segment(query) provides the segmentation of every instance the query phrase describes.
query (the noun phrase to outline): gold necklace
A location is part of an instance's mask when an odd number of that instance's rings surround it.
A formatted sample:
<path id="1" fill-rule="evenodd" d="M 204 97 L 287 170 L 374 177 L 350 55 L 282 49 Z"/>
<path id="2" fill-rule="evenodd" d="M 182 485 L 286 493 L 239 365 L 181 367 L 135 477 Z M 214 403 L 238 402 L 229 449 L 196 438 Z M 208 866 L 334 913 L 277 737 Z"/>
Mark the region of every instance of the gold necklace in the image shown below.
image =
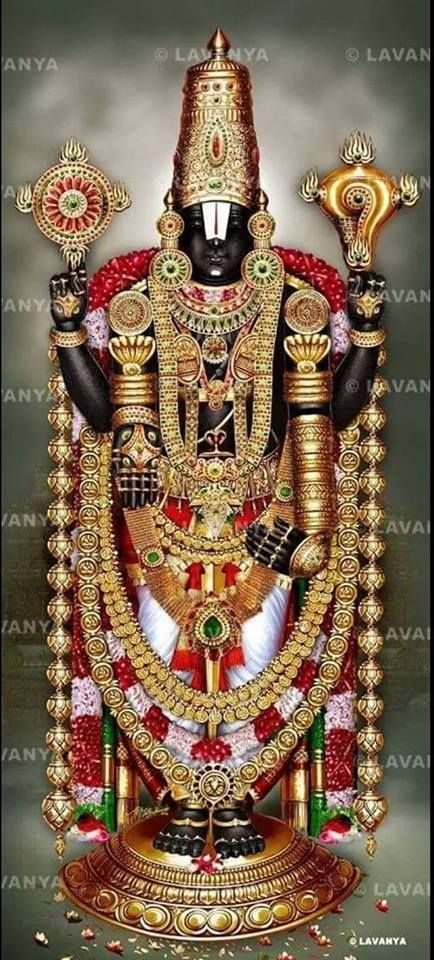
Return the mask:
<path id="1" fill-rule="evenodd" d="M 178 678 L 152 649 L 135 616 L 127 594 L 115 547 L 115 536 L 110 502 L 111 484 L 110 463 L 105 455 L 101 463 L 99 526 L 101 553 L 101 568 L 100 587 L 114 635 L 122 640 L 139 679 L 143 682 L 147 693 L 177 717 L 184 717 L 200 723 L 245 720 L 256 717 L 275 702 L 291 685 L 303 660 L 309 655 L 320 632 L 323 619 L 333 593 L 336 575 L 336 551 L 332 550 L 328 565 L 312 581 L 300 618 L 282 649 L 259 676 L 238 688 L 211 694 L 191 689 L 185 682 Z M 270 576 L 272 572 L 268 568 L 258 569 L 255 564 L 252 577 L 240 585 L 239 606 L 256 608 L 261 585 L 257 578 L 263 571 L 267 575 L 266 592 L 271 589 Z"/>
<path id="2" fill-rule="evenodd" d="M 172 292 L 169 297 L 170 311 L 173 317 L 186 328 L 197 334 L 213 335 L 218 334 L 229 334 L 239 329 L 254 317 L 260 306 L 262 297 L 260 292 L 249 287 L 245 282 L 241 281 L 234 288 L 234 295 L 229 299 L 218 300 L 213 298 L 213 293 L 218 294 L 213 288 L 197 287 L 204 290 L 207 295 L 203 300 L 196 299 L 191 295 L 190 291 L 194 290 L 194 285 L 190 284 Z"/>
<path id="3" fill-rule="evenodd" d="M 259 465 L 268 441 L 271 424 L 273 385 L 273 367 L 274 347 L 280 311 L 283 283 L 283 276 L 278 276 L 277 281 L 265 288 L 262 294 L 262 307 L 255 329 L 257 340 L 251 432 L 239 461 L 225 462 L 225 481 L 235 485 L 241 497 L 249 474 Z M 170 294 L 167 288 L 150 277 L 148 284 L 154 319 L 159 365 L 160 417 L 160 427 L 164 446 L 171 465 L 179 472 L 201 484 L 207 481 L 222 481 L 221 472 L 213 478 L 210 466 L 197 461 L 186 449 L 180 429 L 178 405 L 178 385 L 175 350 L 175 331 L 170 315 Z"/>

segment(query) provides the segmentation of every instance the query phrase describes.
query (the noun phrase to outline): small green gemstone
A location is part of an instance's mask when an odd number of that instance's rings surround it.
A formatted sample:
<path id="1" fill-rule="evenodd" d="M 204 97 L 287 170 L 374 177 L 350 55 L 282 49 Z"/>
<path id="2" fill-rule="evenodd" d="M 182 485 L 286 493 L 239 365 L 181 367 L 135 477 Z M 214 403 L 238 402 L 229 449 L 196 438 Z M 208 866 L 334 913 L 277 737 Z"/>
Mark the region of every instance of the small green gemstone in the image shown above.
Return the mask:
<path id="1" fill-rule="evenodd" d="M 289 485 L 282 485 L 280 488 L 280 496 L 285 499 L 289 499 L 291 498 L 293 494 L 293 490 L 291 486 Z"/>
<path id="2" fill-rule="evenodd" d="M 223 184 L 221 180 L 217 179 L 210 179 L 208 182 L 208 186 L 210 190 L 213 190 L 218 191 L 222 189 Z"/>
<path id="3" fill-rule="evenodd" d="M 357 203 L 359 203 L 363 202 L 363 196 L 359 194 L 358 194 L 354 196 L 354 201 Z"/>
<path id="4" fill-rule="evenodd" d="M 160 554 L 156 551 L 151 551 L 147 554 L 146 558 L 148 563 L 153 564 L 157 563 L 158 562 L 160 558 Z"/>
<path id="5" fill-rule="evenodd" d="M 223 626 L 221 622 L 217 616 L 211 614 L 206 620 L 203 625 L 203 632 L 205 636 L 209 639 L 216 639 L 221 636 L 223 630 Z"/>

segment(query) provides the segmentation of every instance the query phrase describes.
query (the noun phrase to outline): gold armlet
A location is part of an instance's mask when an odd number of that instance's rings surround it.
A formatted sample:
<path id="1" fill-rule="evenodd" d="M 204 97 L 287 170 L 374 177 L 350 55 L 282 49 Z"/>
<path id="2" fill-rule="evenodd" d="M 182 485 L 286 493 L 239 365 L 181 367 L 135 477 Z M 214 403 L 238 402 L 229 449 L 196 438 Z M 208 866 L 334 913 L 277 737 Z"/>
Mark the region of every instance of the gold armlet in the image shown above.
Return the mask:
<path id="1" fill-rule="evenodd" d="M 349 329 L 349 338 L 352 344 L 359 347 L 371 348 L 380 346 L 385 341 L 385 332 L 384 328 L 379 328 L 378 330 L 368 331 L 362 331 L 355 329 Z"/>
<path id="2" fill-rule="evenodd" d="M 52 328 L 50 331 L 50 339 L 52 344 L 57 347 L 67 347 L 65 348 L 75 347 L 80 345 L 87 341 L 88 337 L 87 331 L 85 327 L 81 327 L 77 330 L 71 331 L 63 331 Z"/>
<path id="3" fill-rule="evenodd" d="M 134 405 L 121 407 L 114 412 L 112 419 L 112 427 L 115 429 L 126 424 L 147 424 L 159 427 L 159 417 L 156 411 L 144 406 Z"/>
<path id="4" fill-rule="evenodd" d="M 301 404 L 305 403 L 320 404 L 325 404 L 330 402 L 332 398 L 333 384 L 333 375 L 331 371 L 318 371 L 303 373 L 295 370 L 285 372 L 284 377 L 284 399 L 291 404 Z"/>
<path id="5" fill-rule="evenodd" d="M 111 381 L 111 400 L 114 405 L 122 406 L 125 405 L 146 405 L 156 403 L 158 398 L 158 381 L 157 374 L 153 373 L 141 374 L 112 374 Z"/>
<path id="6" fill-rule="evenodd" d="M 334 528 L 336 520 L 335 481 L 333 455 L 333 427 L 329 416 L 318 414 L 295 416 L 290 422 L 290 430 L 293 460 L 294 506 L 294 525 L 309 534 L 328 532 Z"/>
<path id="7" fill-rule="evenodd" d="M 326 565 L 329 554 L 329 539 L 327 535 L 318 533 L 312 535 L 307 538 L 297 547 L 292 555 L 289 566 L 289 576 L 292 578 L 310 578 L 317 574 Z"/>

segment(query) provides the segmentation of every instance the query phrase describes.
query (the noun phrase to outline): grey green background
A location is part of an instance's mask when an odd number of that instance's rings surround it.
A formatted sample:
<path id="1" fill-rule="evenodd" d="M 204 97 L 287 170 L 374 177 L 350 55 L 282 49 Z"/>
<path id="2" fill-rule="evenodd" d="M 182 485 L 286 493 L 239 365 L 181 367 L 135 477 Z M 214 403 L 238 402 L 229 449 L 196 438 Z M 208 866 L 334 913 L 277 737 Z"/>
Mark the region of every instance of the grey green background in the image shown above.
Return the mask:
<path id="1" fill-rule="evenodd" d="M 41 748 L 48 723 L 44 705 L 48 689 L 43 670 L 48 661 L 42 629 L 22 621 L 45 621 L 46 583 L 45 529 L 37 518 L 35 527 L 16 526 L 16 516 L 44 514 L 49 498 L 45 478 L 50 466 L 46 449 L 49 434 L 45 386 L 50 371 L 46 354 L 48 328 L 47 281 L 61 265 L 56 251 L 14 207 L 10 188 L 35 177 L 56 159 L 58 147 L 72 134 L 85 141 L 93 161 L 114 179 L 125 180 L 133 196 L 133 208 L 116 219 L 88 257 L 92 272 L 112 255 L 155 243 L 154 227 L 171 174 L 171 158 L 176 144 L 184 72 L 218 23 L 228 33 L 245 63 L 250 61 L 263 184 L 278 222 L 277 242 L 311 251 L 344 270 L 335 233 L 318 211 L 297 199 L 298 177 L 314 163 L 325 173 L 335 166 L 343 137 L 357 126 L 374 136 L 380 167 L 397 174 L 406 169 L 420 177 L 426 189 L 416 209 L 402 212 L 381 237 L 376 267 L 385 273 L 392 294 L 387 319 L 389 360 L 386 372 L 395 385 L 386 400 L 388 541 L 384 665 L 386 791 L 391 813 L 378 835 L 379 852 L 370 865 L 360 844 L 340 848 L 368 873 L 359 896 L 346 903 L 343 917 L 330 917 L 320 925 L 334 941 L 328 952 L 333 960 L 404 956 L 417 960 L 428 957 L 428 611 L 428 303 L 428 64 L 419 54 L 428 47 L 427 3 L 401 0 L 366 0 L 362 5 L 336 0 L 307 0 L 303 3 L 177 0 L 151 4 L 143 0 L 7 1 L 4 11 L 4 58 L 54 58 L 57 70 L 3 70 L 5 110 L 2 205 L 5 224 L 3 302 L 3 532 L 4 552 L 3 611 L 3 859 L 4 955 L 7 960 L 31 960 L 44 949 L 33 944 L 32 931 L 43 928 L 51 939 L 47 957 L 106 957 L 101 932 L 96 948 L 84 953 L 78 930 L 63 919 L 64 905 L 50 903 L 54 891 L 42 888 L 56 873 L 51 834 L 41 822 L 38 808 L 46 786 Z M 253 955 L 273 958 L 284 949 L 298 958 L 324 956 L 303 930 L 294 934 L 294 943 L 277 936 L 269 949 L 252 940 Z M 408 947 L 351 946 L 341 934 L 354 929 L 358 936 L 406 936 Z M 374 900 L 385 894 L 391 907 L 387 915 L 375 911 Z M 121 935 L 128 960 L 135 948 Z M 276 794 L 265 805 L 277 813 Z M 26 876 L 38 889 L 23 890 Z M 241 956 L 240 944 L 231 944 L 234 957 Z M 37 759 L 23 759 L 33 749 Z M 217 957 L 217 947 L 205 952 Z"/>

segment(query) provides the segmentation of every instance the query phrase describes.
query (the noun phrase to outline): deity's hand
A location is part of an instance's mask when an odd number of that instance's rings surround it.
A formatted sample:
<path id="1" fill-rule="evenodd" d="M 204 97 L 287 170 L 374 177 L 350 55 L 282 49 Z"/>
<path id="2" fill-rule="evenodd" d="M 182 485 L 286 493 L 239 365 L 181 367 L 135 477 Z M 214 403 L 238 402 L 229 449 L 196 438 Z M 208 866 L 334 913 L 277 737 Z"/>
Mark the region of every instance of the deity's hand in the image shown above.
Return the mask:
<path id="1" fill-rule="evenodd" d="M 153 424 L 129 424 L 120 426 L 114 433 L 113 448 L 113 465 L 116 485 L 120 496 L 122 506 L 132 509 L 154 503 L 157 498 L 159 490 L 158 469 L 158 461 L 161 451 L 161 441 L 159 429 Z"/>
<path id="2" fill-rule="evenodd" d="M 349 275 L 347 287 L 347 311 L 352 326 L 356 328 L 365 327 L 367 323 L 374 329 L 382 321 L 384 312 L 384 298 L 386 283 L 384 277 L 374 272 L 367 272 L 357 273 L 352 271 Z"/>
<path id="3" fill-rule="evenodd" d="M 52 317 L 57 329 L 71 331 L 79 328 L 87 310 L 88 297 L 87 292 L 87 275 L 85 266 L 83 262 L 78 269 L 56 275 L 51 278 L 49 286 L 50 290 L 50 308 Z"/>
<path id="4" fill-rule="evenodd" d="M 282 574 L 287 574 L 292 554 L 298 545 L 305 539 L 305 535 L 279 518 L 276 518 L 272 530 L 261 523 L 252 523 L 247 527 L 246 536 L 246 546 L 249 553 L 256 561 Z"/>

